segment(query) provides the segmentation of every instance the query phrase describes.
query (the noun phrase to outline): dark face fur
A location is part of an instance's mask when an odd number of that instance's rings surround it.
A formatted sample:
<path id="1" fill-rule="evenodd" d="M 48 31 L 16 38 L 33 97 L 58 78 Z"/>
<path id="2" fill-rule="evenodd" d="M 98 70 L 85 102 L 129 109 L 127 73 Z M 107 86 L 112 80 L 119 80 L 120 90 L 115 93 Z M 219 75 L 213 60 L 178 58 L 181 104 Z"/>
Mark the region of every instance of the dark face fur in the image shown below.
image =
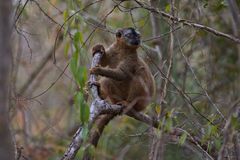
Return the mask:
<path id="1" fill-rule="evenodd" d="M 119 38 L 123 39 L 129 47 L 130 46 L 136 46 L 136 47 L 140 45 L 141 41 L 139 32 L 138 32 L 133 28 L 123 28 L 125 29 L 118 30 L 116 34 L 116 37 Z"/>

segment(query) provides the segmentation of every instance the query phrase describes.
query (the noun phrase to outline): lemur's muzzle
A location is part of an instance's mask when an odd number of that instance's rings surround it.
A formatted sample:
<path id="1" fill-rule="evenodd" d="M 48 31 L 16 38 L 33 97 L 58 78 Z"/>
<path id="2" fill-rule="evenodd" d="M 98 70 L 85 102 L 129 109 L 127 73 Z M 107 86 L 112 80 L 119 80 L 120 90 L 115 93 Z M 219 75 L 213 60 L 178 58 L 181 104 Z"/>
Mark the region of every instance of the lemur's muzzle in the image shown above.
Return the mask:
<path id="1" fill-rule="evenodd" d="M 140 45 L 140 41 L 141 43 L 140 39 L 134 39 L 133 41 L 132 39 L 130 43 L 133 45 Z"/>

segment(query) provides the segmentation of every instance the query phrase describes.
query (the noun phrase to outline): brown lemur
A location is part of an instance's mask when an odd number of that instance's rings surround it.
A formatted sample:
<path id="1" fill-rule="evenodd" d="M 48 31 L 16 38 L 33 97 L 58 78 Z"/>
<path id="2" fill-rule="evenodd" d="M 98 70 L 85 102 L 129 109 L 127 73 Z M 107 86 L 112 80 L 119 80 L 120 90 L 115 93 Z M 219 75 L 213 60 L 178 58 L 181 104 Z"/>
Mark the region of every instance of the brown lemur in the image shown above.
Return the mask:
<path id="1" fill-rule="evenodd" d="M 103 45 L 99 44 L 94 46 L 92 50 L 93 55 L 97 52 L 101 52 L 103 55 L 100 61 L 100 65 L 96 67 L 90 69 L 91 74 L 100 75 L 100 77 L 97 83 L 99 85 L 100 97 L 105 100 L 111 104 L 118 104 L 124 106 L 125 113 L 133 108 L 133 109 L 139 112 L 146 108 L 149 103 L 150 103 L 155 92 L 155 84 L 154 79 L 149 68 L 142 58 L 138 57 L 137 50 L 141 43 L 140 34 L 133 28 L 125 28 L 117 30 L 116 35 L 116 40 L 110 47 L 105 50 Z M 96 146 L 99 138 L 103 130 L 105 125 L 115 116 L 110 114 L 108 115 L 101 115 L 96 123 L 98 130 L 92 131 L 90 135 L 90 143 Z"/>
<path id="2" fill-rule="evenodd" d="M 98 45 L 94 46 L 92 50 L 93 54 L 99 51 L 104 53 L 100 62 L 100 66 L 94 67 L 89 71 L 93 74 L 100 75 L 99 83 L 100 87 L 100 97 L 106 100 L 112 104 L 119 104 L 127 107 L 127 110 L 134 109 L 138 111 L 145 109 L 147 105 L 151 102 L 153 95 L 155 91 L 155 84 L 154 79 L 149 68 L 142 58 L 138 56 L 137 51 L 140 45 L 141 41 L 140 34 L 133 28 L 125 28 L 117 30 L 116 35 L 116 40 L 110 47 L 105 50 L 102 45 Z"/>

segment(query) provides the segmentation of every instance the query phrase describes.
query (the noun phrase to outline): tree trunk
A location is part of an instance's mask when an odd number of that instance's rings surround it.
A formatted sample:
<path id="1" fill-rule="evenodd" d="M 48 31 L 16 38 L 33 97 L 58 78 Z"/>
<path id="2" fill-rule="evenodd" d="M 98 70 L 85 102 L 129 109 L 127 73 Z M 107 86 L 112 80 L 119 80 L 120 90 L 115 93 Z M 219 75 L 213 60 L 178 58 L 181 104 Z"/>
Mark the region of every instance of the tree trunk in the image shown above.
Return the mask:
<path id="1" fill-rule="evenodd" d="M 14 160 L 15 158 L 14 146 L 12 142 L 12 139 L 9 127 L 8 112 L 9 91 L 10 87 L 9 88 L 10 82 L 9 84 L 10 78 L 10 74 L 12 62 L 12 58 L 10 42 L 11 30 L 10 19 L 11 7 L 12 5 L 11 0 L 6 0 L 4 1 L 0 1 L 0 135 L 1 139 L 0 146 L 0 159 L 3 160 Z"/>

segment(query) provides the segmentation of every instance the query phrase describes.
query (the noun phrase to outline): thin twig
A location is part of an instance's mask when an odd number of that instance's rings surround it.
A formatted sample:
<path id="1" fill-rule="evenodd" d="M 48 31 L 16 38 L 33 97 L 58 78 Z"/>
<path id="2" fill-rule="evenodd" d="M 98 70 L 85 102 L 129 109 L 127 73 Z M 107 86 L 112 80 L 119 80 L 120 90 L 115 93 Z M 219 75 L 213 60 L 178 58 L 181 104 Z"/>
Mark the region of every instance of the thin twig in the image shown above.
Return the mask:
<path id="1" fill-rule="evenodd" d="M 169 53 L 169 66 L 168 66 L 166 78 L 169 79 L 170 77 L 171 72 L 173 63 L 173 59 L 174 45 L 174 37 L 173 33 L 174 29 L 174 21 L 172 21 L 170 25 L 170 28 L 172 32 L 170 32 Z M 161 103 L 165 98 L 167 94 L 167 90 L 168 83 L 167 79 L 164 84 L 163 91 L 163 100 L 162 98 Z M 172 15 L 175 15 L 174 10 L 174 0 L 171 0 L 171 11 Z"/>
<path id="2" fill-rule="evenodd" d="M 35 79 L 39 74 L 42 69 L 44 68 L 47 63 L 51 58 L 52 52 L 53 52 L 53 48 L 50 49 L 50 50 L 42 60 L 40 63 L 32 73 L 20 89 L 19 92 L 19 94 L 24 94 L 24 93 Z M 59 47 L 60 42 L 58 45 Z"/>
<path id="3" fill-rule="evenodd" d="M 146 42 L 154 40 L 159 39 L 163 37 L 167 36 L 176 31 L 182 28 L 183 27 L 179 26 L 175 28 L 170 30 L 170 31 L 164 33 L 158 36 L 153 37 L 145 39 L 145 40 L 142 41 L 145 42 Z"/>
<path id="4" fill-rule="evenodd" d="M 203 87 L 197 77 L 192 67 L 191 66 L 191 65 L 187 59 L 185 55 L 186 54 L 184 54 L 179 41 L 179 39 L 177 36 L 177 40 L 179 48 L 181 53 L 184 58 L 184 59 L 190 70 L 193 75 L 194 78 L 199 87 L 202 89 L 209 101 L 213 106 L 219 115 L 222 117 L 225 122 L 226 120 L 224 116 L 219 109 L 219 108 L 213 101 L 209 95 L 206 89 L 204 88 Z"/>
<path id="5" fill-rule="evenodd" d="M 200 29 L 207 32 L 214 34 L 214 35 L 218 36 L 234 41 L 236 43 L 240 43 L 240 39 L 239 38 L 229 34 L 221 32 L 217 30 L 207 26 L 200 24 L 192 22 L 189 20 L 184 19 L 176 17 L 173 16 L 165 12 L 159 10 L 150 6 L 146 5 L 146 4 L 141 2 L 137 0 L 133 0 L 143 8 L 151 12 L 153 12 L 171 20 L 172 20 L 176 23 L 181 23 L 187 26 L 189 26 L 195 28 Z"/>
<path id="6" fill-rule="evenodd" d="M 92 2 L 87 5 L 83 8 L 78 10 L 67 18 L 65 22 L 61 25 L 57 33 L 54 43 L 54 51 L 52 56 L 53 60 L 53 64 L 56 64 L 56 56 L 55 58 L 56 45 L 61 31 L 64 27 L 65 24 L 76 15 L 82 11 L 83 11 L 87 8 L 96 3 L 103 1 L 104 0 L 99 0 Z"/>
<path id="7" fill-rule="evenodd" d="M 30 64 L 32 59 L 32 53 L 33 55 L 32 49 L 30 45 L 29 41 L 23 32 L 24 31 L 18 30 L 18 29 L 17 25 L 14 25 L 14 28 L 18 34 L 22 37 L 23 37 L 27 44 L 27 46 L 30 52 Z"/>
<path id="8" fill-rule="evenodd" d="M 149 55 L 148 51 L 146 49 L 142 47 L 142 48 L 145 52 L 150 58 L 151 61 L 161 74 L 168 82 L 169 80 L 169 82 L 180 94 L 184 99 L 196 112 L 197 113 L 204 119 L 207 121 L 212 125 L 214 125 L 211 121 L 196 108 L 193 104 L 190 97 L 186 94 L 180 89 L 169 79 L 167 79 L 167 77 L 165 73 L 160 69 L 162 68 L 158 68 L 160 67 L 155 63 L 154 62 Z"/>
<path id="9" fill-rule="evenodd" d="M 18 15 L 16 19 L 15 20 L 14 24 L 15 26 L 20 17 L 23 12 L 23 10 L 24 10 L 26 6 L 29 1 L 30 0 L 26 0 L 26 1 Z"/>

